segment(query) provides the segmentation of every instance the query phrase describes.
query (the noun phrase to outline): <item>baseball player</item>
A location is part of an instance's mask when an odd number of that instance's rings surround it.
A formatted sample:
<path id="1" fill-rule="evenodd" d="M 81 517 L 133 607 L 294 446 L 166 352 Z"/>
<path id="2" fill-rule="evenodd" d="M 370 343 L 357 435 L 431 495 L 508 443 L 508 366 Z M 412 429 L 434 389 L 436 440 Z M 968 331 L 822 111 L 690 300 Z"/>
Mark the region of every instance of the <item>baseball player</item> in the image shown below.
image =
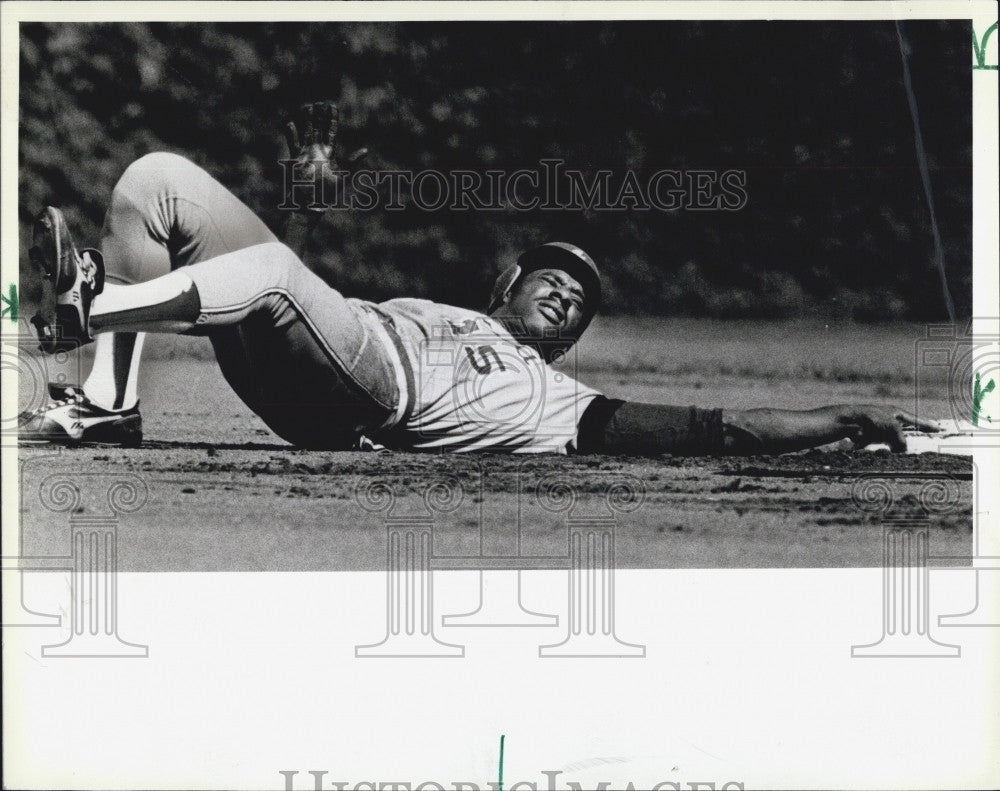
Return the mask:
<path id="1" fill-rule="evenodd" d="M 414 299 L 396 299 L 378 304 L 346 297 L 318 277 L 237 198 L 202 169 L 178 155 L 155 152 L 133 163 L 115 185 L 98 249 L 77 250 L 61 211 L 48 206 L 38 217 L 30 256 L 51 286 L 51 304 L 35 317 L 43 352 L 57 352 L 96 340 L 94 368 L 82 387 L 50 387 L 52 402 L 20 417 L 21 437 L 55 442 L 138 445 L 143 437 L 136 382 L 144 332 L 208 335 L 225 379 L 242 400 L 278 435 L 298 447 L 340 450 L 356 447 L 360 436 L 392 449 L 413 450 L 646 454 L 740 454 L 794 451 L 849 437 L 859 445 L 887 442 L 893 450 L 905 450 L 904 425 L 932 431 L 937 427 L 899 410 L 873 406 L 831 406 L 809 411 L 762 409 L 739 411 L 636 403 L 609 398 L 575 380 L 565 368 L 568 354 L 599 308 L 601 284 L 597 265 L 580 247 L 556 241 L 527 251 L 498 278 L 485 312 Z M 306 124 L 302 141 L 291 124 L 288 143 L 303 161 L 333 161 L 336 107 L 322 103 Z"/>

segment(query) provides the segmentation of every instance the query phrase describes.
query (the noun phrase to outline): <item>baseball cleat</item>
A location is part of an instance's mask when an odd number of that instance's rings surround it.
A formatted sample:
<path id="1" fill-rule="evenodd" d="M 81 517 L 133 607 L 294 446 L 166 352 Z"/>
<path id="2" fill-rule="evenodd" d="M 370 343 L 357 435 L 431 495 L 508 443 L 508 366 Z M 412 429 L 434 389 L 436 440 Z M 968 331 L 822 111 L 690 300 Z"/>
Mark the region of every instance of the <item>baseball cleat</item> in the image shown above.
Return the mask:
<path id="1" fill-rule="evenodd" d="M 46 207 L 35 220 L 33 243 L 29 251 L 29 258 L 51 285 L 46 298 L 48 305 L 31 319 L 39 336 L 41 351 L 49 354 L 74 349 L 93 340 L 89 328 L 89 318 L 92 299 L 103 291 L 104 281 L 103 257 L 99 251 L 89 249 L 78 253 L 62 211 L 53 207 Z"/>
<path id="2" fill-rule="evenodd" d="M 142 441 L 142 421 L 137 404 L 128 410 L 108 410 L 93 403 L 78 387 L 49 384 L 49 394 L 52 401 L 35 410 L 22 412 L 18 417 L 19 439 L 71 445 L 82 444 L 109 444 L 127 447 L 138 447 Z"/>

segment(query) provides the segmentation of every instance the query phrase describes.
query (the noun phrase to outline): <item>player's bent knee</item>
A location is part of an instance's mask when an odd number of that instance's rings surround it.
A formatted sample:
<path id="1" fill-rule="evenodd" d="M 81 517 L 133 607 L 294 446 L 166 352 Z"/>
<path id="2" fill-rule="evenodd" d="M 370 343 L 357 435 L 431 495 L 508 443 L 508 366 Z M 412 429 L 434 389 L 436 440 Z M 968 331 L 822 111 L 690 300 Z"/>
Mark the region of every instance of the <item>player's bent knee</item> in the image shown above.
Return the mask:
<path id="1" fill-rule="evenodd" d="M 152 152 L 141 157 L 130 164 L 122 175 L 121 183 L 130 184 L 141 189 L 156 190 L 168 185 L 177 185 L 190 189 L 193 185 L 211 179 L 210 175 L 195 163 L 181 155 L 169 152 Z"/>
<path id="2" fill-rule="evenodd" d="M 286 271 L 292 271 L 304 266 L 301 260 L 288 246 L 281 242 L 272 242 L 261 245 L 269 248 L 272 252 L 274 264 Z"/>
<path id="3" fill-rule="evenodd" d="M 265 265 L 270 274 L 269 280 L 286 287 L 292 284 L 299 269 L 304 269 L 304 265 L 295 253 L 282 242 L 271 242 L 256 246 L 260 250 Z"/>
<path id="4" fill-rule="evenodd" d="M 176 170 L 178 166 L 195 166 L 191 161 L 177 154 L 169 152 L 152 152 L 141 157 L 131 163 L 125 171 L 131 175 L 141 175 L 153 172 L 168 172 Z"/>
<path id="5" fill-rule="evenodd" d="M 277 288 L 294 292 L 299 284 L 301 273 L 308 271 L 293 251 L 281 242 L 267 242 L 247 248 L 229 256 L 240 264 L 241 277 L 262 289 Z"/>

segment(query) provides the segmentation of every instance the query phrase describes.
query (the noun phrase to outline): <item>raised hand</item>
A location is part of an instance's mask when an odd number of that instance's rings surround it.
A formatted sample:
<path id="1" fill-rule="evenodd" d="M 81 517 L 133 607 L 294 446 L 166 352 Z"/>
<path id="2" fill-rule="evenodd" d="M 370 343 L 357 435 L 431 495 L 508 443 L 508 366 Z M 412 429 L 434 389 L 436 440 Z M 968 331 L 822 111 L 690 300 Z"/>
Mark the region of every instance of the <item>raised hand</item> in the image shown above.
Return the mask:
<path id="1" fill-rule="evenodd" d="M 287 159 L 294 160 L 294 181 L 300 183 L 323 184 L 323 196 L 327 202 L 333 202 L 343 188 L 341 184 L 345 171 L 369 153 L 367 148 L 360 148 L 346 157 L 347 168 L 342 168 L 337 160 L 336 140 L 339 129 L 339 108 L 334 101 L 318 101 L 301 105 L 295 118 L 287 121 L 284 130 L 288 151 Z M 301 189 L 299 195 L 308 197 L 299 201 L 295 200 L 294 187 L 289 187 L 291 180 L 286 172 L 284 201 L 282 206 L 309 213 L 321 213 L 326 209 L 321 198 L 312 187 Z"/>

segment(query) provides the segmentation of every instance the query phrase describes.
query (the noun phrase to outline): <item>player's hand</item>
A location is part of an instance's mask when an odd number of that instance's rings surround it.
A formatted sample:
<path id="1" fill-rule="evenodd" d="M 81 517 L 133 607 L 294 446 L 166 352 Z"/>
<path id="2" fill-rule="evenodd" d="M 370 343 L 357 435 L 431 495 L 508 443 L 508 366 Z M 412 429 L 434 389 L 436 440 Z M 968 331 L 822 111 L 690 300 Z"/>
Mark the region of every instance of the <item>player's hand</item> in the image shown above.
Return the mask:
<path id="1" fill-rule="evenodd" d="M 285 126 L 284 133 L 288 149 L 288 158 L 297 161 L 294 167 L 295 181 L 316 183 L 317 170 L 324 183 L 324 193 L 327 201 L 332 203 L 338 194 L 335 190 L 343 187 L 338 183 L 343 179 L 344 171 L 359 162 L 368 152 L 368 148 L 359 148 L 344 159 L 348 167 L 344 168 L 337 161 L 336 140 L 339 129 L 339 108 L 333 100 L 302 104 L 295 118 L 288 120 Z M 288 200 L 293 196 L 285 195 L 285 203 L 298 203 L 300 211 L 311 213 L 322 213 L 326 207 L 314 204 L 310 208 L 308 200 L 302 201 Z"/>
<path id="2" fill-rule="evenodd" d="M 907 428 L 927 432 L 938 432 L 943 430 L 941 426 L 932 420 L 920 419 L 903 409 L 870 405 L 837 407 L 837 421 L 848 428 L 849 432 L 848 436 L 858 447 L 886 443 L 893 452 L 906 452 L 906 442 L 903 429 Z"/>

